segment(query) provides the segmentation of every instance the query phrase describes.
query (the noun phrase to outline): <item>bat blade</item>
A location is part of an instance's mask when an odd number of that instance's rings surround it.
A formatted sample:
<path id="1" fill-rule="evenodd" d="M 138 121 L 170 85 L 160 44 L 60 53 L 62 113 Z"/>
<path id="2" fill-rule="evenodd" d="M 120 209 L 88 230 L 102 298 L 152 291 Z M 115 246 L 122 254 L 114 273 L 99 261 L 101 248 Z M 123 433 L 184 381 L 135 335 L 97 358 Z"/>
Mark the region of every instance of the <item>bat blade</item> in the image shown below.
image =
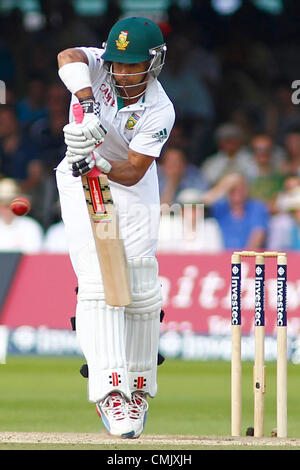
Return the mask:
<path id="1" fill-rule="evenodd" d="M 92 170 L 87 174 L 81 176 L 82 183 L 96 248 L 99 263 L 101 271 L 105 295 L 107 304 L 114 306 L 125 306 L 131 303 L 131 295 L 130 280 L 126 255 L 123 240 L 120 238 L 118 218 L 112 198 L 108 179 L 106 174 L 102 173 L 94 166 Z M 76 122 L 81 122 L 83 118 L 83 110 L 80 104 L 78 103 L 73 105 L 73 112 Z"/>

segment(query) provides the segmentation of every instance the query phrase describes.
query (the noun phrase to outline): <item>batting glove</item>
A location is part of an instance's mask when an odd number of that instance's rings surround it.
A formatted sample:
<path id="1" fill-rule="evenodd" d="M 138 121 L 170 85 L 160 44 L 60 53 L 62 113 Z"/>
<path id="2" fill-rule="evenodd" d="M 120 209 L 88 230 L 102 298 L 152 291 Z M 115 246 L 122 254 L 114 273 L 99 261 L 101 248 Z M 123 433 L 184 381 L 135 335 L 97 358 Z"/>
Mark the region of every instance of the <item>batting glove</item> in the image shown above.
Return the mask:
<path id="1" fill-rule="evenodd" d="M 98 117 L 92 113 L 85 113 L 82 123 L 78 124 L 74 122 L 68 124 L 64 126 L 63 130 L 64 134 L 64 139 L 67 146 L 67 150 L 71 153 L 76 154 L 80 157 L 81 156 L 90 154 L 96 147 L 102 143 L 107 132 L 104 127 L 100 123 Z"/>
<path id="2" fill-rule="evenodd" d="M 84 158 L 78 159 L 78 155 L 74 155 L 68 151 L 65 153 L 68 160 L 70 170 L 71 169 L 73 177 L 77 177 L 87 173 L 96 165 L 99 170 L 104 173 L 109 173 L 111 169 L 111 164 L 107 160 L 100 156 L 91 153 Z"/>

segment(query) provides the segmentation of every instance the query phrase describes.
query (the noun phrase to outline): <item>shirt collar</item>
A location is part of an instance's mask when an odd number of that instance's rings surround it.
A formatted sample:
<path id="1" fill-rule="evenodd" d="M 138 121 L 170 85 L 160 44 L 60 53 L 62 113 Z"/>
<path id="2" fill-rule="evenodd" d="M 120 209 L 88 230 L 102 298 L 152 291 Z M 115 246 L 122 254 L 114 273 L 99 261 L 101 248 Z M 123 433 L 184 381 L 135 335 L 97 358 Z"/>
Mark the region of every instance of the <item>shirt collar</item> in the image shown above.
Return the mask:
<path id="1" fill-rule="evenodd" d="M 158 102 L 159 96 L 159 87 L 157 79 L 153 79 L 155 80 L 150 81 L 147 86 L 146 91 L 144 94 L 136 103 L 123 107 L 119 112 L 137 111 L 142 110 L 143 110 L 148 107 L 152 106 Z"/>

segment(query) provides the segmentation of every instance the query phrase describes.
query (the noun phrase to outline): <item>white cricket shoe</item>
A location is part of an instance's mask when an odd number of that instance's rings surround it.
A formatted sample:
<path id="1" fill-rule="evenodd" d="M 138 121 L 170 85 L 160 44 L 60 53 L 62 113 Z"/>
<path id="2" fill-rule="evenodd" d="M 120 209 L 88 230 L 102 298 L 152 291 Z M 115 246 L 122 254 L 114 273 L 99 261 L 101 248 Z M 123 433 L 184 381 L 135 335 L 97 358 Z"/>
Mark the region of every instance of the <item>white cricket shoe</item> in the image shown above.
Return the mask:
<path id="1" fill-rule="evenodd" d="M 141 434 L 145 426 L 146 421 L 148 412 L 148 408 L 149 406 L 147 401 L 146 396 L 143 392 L 136 392 L 138 391 L 132 393 L 132 399 L 128 405 L 128 415 L 133 427 L 134 431 L 134 438 L 138 438 Z"/>
<path id="2" fill-rule="evenodd" d="M 128 403 L 123 396 L 119 393 L 114 392 L 108 395 L 105 399 L 100 401 L 96 403 L 96 410 L 98 414 L 102 419 L 104 425 L 109 434 L 125 438 L 133 438 L 135 433 L 132 423 L 128 416 Z"/>

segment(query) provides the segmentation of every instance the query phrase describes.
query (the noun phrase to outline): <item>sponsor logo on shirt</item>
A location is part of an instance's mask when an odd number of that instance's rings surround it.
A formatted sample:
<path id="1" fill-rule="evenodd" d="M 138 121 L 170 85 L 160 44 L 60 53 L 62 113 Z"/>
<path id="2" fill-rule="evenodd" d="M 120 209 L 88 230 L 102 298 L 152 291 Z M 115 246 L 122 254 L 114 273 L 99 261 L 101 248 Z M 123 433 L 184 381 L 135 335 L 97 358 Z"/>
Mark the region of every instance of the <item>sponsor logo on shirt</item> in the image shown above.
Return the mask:
<path id="1" fill-rule="evenodd" d="M 109 106 L 115 106 L 115 101 L 114 97 L 110 88 L 106 83 L 102 83 L 100 87 L 99 88 L 102 95 L 103 101 L 105 106 L 111 105 Z"/>
<path id="2" fill-rule="evenodd" d="M 165 127 L 164 129 L 152 135 L 152 139 L 153 138 L 159 142 L 163 142 L 166 138 L 167 140 L 167 130 Z"/>

